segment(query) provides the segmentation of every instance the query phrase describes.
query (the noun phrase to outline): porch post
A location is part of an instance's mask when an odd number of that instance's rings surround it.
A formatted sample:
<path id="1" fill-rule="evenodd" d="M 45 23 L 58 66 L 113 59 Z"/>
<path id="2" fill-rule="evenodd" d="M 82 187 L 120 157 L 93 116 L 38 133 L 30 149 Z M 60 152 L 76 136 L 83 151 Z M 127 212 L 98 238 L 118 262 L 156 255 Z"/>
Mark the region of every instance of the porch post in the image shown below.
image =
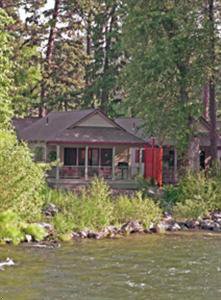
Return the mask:
<path id="1" fill-rule="evenodd" d="M 85 149 L 85 180 L 88 180 L 88 146 L 86 146 Z"/>
<path id="2" fill-rule="evenodd" d="M 112 180 L 116 179 L 115 178 L 115 160 L 116 148 L 115 145 L 112 149 Z"/>
<path id="3" fill-rule="evenodd" d="M 128 175 L 128 179 L 131 179 L 132 177 L 132 152 L 133 148 L 130 147 L 129 150 L 129 159 L 128 163 L 129 167 L 128 169 L 129 173 Z"/>
<path id="4" fill-rule="evenodd" d="M 58 183 L 59 179 L 59 173 L 60 165 L 59 167 L 60 159 L 60 145 L 56 145 L 56 151 L 58 163 L 56 167 L 56 180 Z"/>
<path id="5" fill-rule="evenodd" d="M 139 172 L 142 177 L 143 175 L 142 164 L 142 160 L 143 154 L 142 156 L 143 152 L 143 150 L 141 147 L 139 150 Z"/>

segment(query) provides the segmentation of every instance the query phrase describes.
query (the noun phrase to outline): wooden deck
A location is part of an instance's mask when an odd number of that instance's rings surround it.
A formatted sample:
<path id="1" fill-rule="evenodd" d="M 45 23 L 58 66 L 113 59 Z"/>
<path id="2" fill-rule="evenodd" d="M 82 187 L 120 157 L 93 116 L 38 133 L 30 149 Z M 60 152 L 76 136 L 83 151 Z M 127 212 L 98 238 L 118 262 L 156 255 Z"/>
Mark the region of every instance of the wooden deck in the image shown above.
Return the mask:
<path id="1" fill-rule="evenodd" d="M 58 183 L 55 178 L 48 178 L 47 180 L 50 187 L 70 190 L 74 189 L 78 187 L 85 186 L 90 183 L 90 180 L 87 181 L 82 179 L 59 179 Z M 131 180 L 127 179 L 128 180 L 105 180 L 112 189 L 127 190 L 135 190 L 139 187 L 138 186 L 135 180 Z"/>

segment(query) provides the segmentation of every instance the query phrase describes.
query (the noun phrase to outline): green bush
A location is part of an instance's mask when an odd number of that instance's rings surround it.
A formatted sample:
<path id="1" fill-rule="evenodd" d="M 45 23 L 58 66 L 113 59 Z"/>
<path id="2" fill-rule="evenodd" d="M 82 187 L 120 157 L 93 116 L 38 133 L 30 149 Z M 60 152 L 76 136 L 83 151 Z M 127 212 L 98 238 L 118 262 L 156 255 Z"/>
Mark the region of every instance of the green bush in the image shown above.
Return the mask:
<path id="1" fill-rule="evenodd" d="M 135 197 L 131 198 L 129 198 L 126 196 L 120 196 L 115 200 L 113 215 L 114 223 L 121 224 L 128 222 L 130 220 L 136 220 L 142 223 L 144 226 L 149 227 L 151 223 L 157 223 L 160 219 L 162 215 L 162 212 L 159 207 L 152 199 L 148 198 L 142 198 L 142 194 L 141 193 L 137 193 Z"/>
<path id="2" fill-rule="evenodd" d="M 27 224 L 29 225 L 25 226 L 23 230 L 25 234 L 27 234 L 31 235 L 34 240 L 36 241 L 40 241 L 44 239 L 46 235 L 46 232 L 44 228 L 37 224 Z"/>
<path id="3" fill-rule="evenodd" d="M 87 188 L 82 189 L 77 193 L 66 192 L 56 191 L 48 191 L 48 202 L 51 202 L 57 206 L 59 210 L 59 214 L 56 215 L 52 220 L 56 230 L 60 233 L 63 234 L 72 230 L 90 229 L 94 229 L 98 230 L 110 224 L 111 220 L 112 212 L 112 204 L 110 198 L 110 191 L 107 185 L 104 180 L 95 178 Z"/>
<path id="4" fill-rule="evenodd" d="M 21 220 L 15 212 L 10 211 L 0 212 L 0 240 L 1 242 L 8 241 L 12 241 L 12 243 L 16 245 L 20 243 L 23 239 L 24 241 L 24 235 L 23 228 L 24 224 L 21 221 Z"/>
<path id="5" fill-rule="evenodd" d="M 6 210 L 8 211 L 2 212 L 0 214 L 0 241 L 1 243 L 5 243 L 7 241 L 11 242 L 16 245 L 23 241 L 25 239 L 25 235 L 27 234 L 31 235 L 34 240 L 39 241 L 43 240 L 46 236 L 46 232 L 44 228 L 37 224 L 28 224 L 22 221 L 22 220 L 18 214 L 10 210 Z"/>
<path id="6" fill-rule="evenodd" d="M 182 179 L 179 185 L 176 190 L 175 200 L 176 198 L 176 204 L 173 210 L 177 217 L 188 218 L 197 218 L 202 216 L 208 213 L 208 211 L 219 210 L 221 209 L 221 182 L 219 177 L 215 177 L 207 178 L 203 172 L 193 174 L 189 173 Z"/>
<path id="7" fill-rule="evenodd" d="M 172 211 L 173 208 L 175 204 L 179 201 L 180 191 L 179 187 L 172 185 L 165 185 L 163 188 L 163 195 L 160 199 L 160 205 L 163 210 L 168 212 Z"/>
<path id="8" fill-rule="evenodd" d="M 196 200 L 197 199 L 193 200 L 188 199 L 183 203 L 177 203 L 177 204 L 174 208 L 174 217 L 185 219 L 196 219 L 203 216 L 208 213 L 208 208 L 206 204 L 206 203 Z"/>
<path id="9" fill-rule="evenodd" d="M 109 225 L 120 225 L 131 220 L 138 220 L 148 227 L 151 222 L 157 222 L 161 216 L 161 211 L 158 206 L 154 201 L 148 198 L 143 199 L 141 193 L 139 193 L 132 199 L 125 196 L 120 196 L 114 200 L 110 194 L 110 189 L 104 180 L 95 178 L 87 188 L 81 190 L 77 193 L 67 193 L 59 191 L 48 191 L 48 197 L 47 195 L 48 202 L 51 202 L 55 204 L 59 210 L 59 213 L 54 217 L 52 219 L 54 226 L 59 235 L 71 232 L 73 230 L 91 229 L 96 230 L 100 230 Z"/>
<path id="10" fill-rule="evenodd" d="M 23 219 L 31 221 L 38 219 L 40 214 L 43 203 L 43 199 L 41 194 L 44 184 L 44 171 L 41 166 L 33 162 L 30 152 L 27 146 L 18 142 L 14 134 L 10 132 L 1 130 L 0 133 L 0 212 L 2 212 L 9 209 L 14 211 L 20 215 Z"/>

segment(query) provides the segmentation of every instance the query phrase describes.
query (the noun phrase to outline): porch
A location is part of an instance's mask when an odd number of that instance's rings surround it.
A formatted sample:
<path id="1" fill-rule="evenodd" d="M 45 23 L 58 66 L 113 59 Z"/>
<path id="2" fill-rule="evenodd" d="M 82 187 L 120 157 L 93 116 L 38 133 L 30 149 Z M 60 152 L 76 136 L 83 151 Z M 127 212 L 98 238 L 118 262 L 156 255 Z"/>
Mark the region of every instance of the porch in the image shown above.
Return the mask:
<path id="1" fill-rule="evenodd" d="M 142 156 L 139 157 L 139 163 L 134 164 L 134 149 L 138 148 L 125 145 L 116 145 L 112 146 L 106 145 L 90 145 L 52 144 L 48 144 L 45 148 L 45 157 L 46 161 L 51 161 L 52 156 L 59 161 L 58 165 L 50 170 L 47 175 L 48 183 L 54 186 L 64 187 L 68 187 L 87 184 L 93 177 L 100 177 L 105 179 L 113 188 L 121 189 L 135 189 L 137 185 L 136 184 L 135 179 L 138 174 L 143 175 Z"/>

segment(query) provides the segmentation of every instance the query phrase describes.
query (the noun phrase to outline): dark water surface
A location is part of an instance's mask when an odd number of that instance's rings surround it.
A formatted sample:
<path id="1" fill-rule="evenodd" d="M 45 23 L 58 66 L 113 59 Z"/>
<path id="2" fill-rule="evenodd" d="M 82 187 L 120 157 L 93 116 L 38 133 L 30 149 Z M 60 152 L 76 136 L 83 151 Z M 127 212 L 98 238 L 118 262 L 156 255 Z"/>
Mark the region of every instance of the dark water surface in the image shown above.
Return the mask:
<path id="1" fill-rule="evenodd" d="M 125 299 L 136 299 L 167 300 L 171 299 L 182 300 L 221 300 L 221 236 L 212 236 L 201 234 L 173 235 L 146 235 L 134 236 L 118 240 L 86 241 L 65 245 L 58 249 L 45 249 L 29 248 L 24 246 L 14 247 L 0 247 L 0 259 L 4 259 L 8 256 L 14 259 L 17 263 L 14 267 L 10 267 L 0 272 L 0 299 L 13 300 L 69 299 L 90 300 Z"/>

